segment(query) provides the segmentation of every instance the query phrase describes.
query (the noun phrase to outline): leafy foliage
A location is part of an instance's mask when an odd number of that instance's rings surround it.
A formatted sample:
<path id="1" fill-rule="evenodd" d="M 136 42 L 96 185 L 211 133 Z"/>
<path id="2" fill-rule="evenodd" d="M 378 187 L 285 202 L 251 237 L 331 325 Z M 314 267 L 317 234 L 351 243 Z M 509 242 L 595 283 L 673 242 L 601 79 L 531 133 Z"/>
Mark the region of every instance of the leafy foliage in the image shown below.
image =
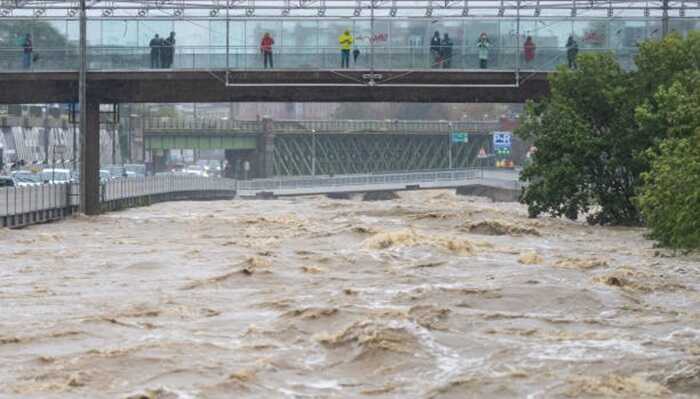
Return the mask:
<path id="1" fill-rule="evenodd" d="M 579 56 L 579 69 L 574 71 L 562 68 L 550 80 L 552 95 L 540 105 L 529 104 L 526 110 L 524 122 L 517 133 L 526 140 L 531 138 L 537 148 L 532 164 L 525 168 L 522 178 L 531 182 L 523 197 L 529 208 L 530 215 L 535 216 L 544 213 L 576 219 L 580 213 L 590 213 L 589 221 L 597 223 L 620 223 L 631 224 L 639 222 L 639 215 L 632 198 L 637 178 L 644 166 L 634 157 L 637 152 L 648 148 L 648 140 L 640 139 L 635 128 L 634 113 L 636 102 L 630 75 L 623 71 L 610 53 Z"/>
<path id="2" fill-rule="evenodd" d="M 663 129 L 668 137 L 658 147 L 648 150 L 646 154 L 651 159 L 651 169 L 642 175 L 644 183 L 639 199 L 639 204 L 647 224 L 651 229 L 651 237 L 657 240 L 663 245 L 675 248 L 700 248 L 700 72 L 696 72 L 683 77 L 668 88 L 661 88 L 655 98 L 655 106 L 647 104 L 637 110 L 637 115 L 642 127 L 646 129 Z"/>
<path id="3" fill-rule="evenodd" d="M 580 213 L 587 213 L 589 223 L 610 224 L 638 224 L 643 222 L 636 197 L 642 183 L 641 174 L 649 170 L 652 157 L 647 150 L 657 147 L 666 136 L 682 136 L 689 127 L 698 126 L 699 113 L 689 114 L 673 92 L 654 96 L 677 81 L 688 82 L 687 74 L 700 68 L 700 32 L 692 32 L 686 40 L 677 35 L 671 35 L 661 41 L 653 41 L 642 43 L 636 62 L 638 69 L 632 72 L 622 71 L 611 54 L 581 55 L 578 60 L 579 70 L 572 70 L 562 67 L 550 78 L 551 96 L 540 103 L 528 105 L 518 134 L 533 141 L 537 149 L 532 163 L 523 170 L 522 179 L 531 182 L 522 197 L 533 217 L 544 213 L 576 219 Z M 697 89 L 693 95 L 699 96 Z"/>
<path id="4" fill-rule="evenodd" d="M 651 230 L 650 237 L 659 241 L 660 244 L 674 248 L 700 248 L 700 128 L 692 138 L 679 138 L 666 140 L 659 147 L 659 151 L 653 157 L 651 170 L 643 174 L 645 185 L 639 198 L 640 206 L 647 223 Z"/>

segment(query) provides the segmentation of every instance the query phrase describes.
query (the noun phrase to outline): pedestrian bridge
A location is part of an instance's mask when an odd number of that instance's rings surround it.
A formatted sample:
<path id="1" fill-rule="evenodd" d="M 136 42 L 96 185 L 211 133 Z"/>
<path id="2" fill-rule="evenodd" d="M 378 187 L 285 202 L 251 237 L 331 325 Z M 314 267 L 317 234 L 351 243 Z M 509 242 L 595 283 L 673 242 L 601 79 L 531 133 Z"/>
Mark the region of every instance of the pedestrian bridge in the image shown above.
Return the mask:
<path id="1" fill-rule="evenodd" d="M 0 50 L 0 103 L 78 102 L 78 74 L 84 54 L 88 100 L 101 103 L 154 102 L 305 101 L 521 102 L 548 94 L 547 75 L 580 53 L 613 53 L 623 68 L 632 68 L 639 43 L 675 31 L 682 35 L 700 27 L 700 5 L 689 1 L 578 1 L 548 0 L 508 2 L 489 0 L 477 2 L 462 0 L 439 2 L 430 0 L 354 1 L 330 0 L 293 2 L 288 0 L 194 1 L 153 1 L 87 2 L 82 20 L 80 1 L 2 1 L 0 10 Z M 166 38 L 172 31 L 176 34 L 172 63 L 160 64 L 162 46 L 150 45 L 157 34 Z M 353 58 L 348 68 L 341 68 L 339 35 L 347 30 L 353 35 Z M 274 68 L 265 69 L 259 43 L 265 32 L 273 35 Z M 85 48 L 78 45 L 81 41 L 79 25 L 85 22 Z M 28 33 L 32 39 L 30 47 L 23 37 Z M 525 47 L 528 36 L 533 44 Z M 435 43 L 434 33 L 441 35 Z"/>

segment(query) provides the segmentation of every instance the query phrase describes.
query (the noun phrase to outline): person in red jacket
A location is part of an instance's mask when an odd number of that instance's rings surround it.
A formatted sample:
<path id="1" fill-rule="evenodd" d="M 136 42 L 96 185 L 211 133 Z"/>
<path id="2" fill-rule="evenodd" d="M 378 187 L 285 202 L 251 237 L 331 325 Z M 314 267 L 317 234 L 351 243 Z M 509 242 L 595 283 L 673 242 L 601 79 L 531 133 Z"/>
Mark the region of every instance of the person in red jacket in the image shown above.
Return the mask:
<path id="1" fill-rule="evenodd" d="M 261 40 L 260 49 L 264 59 L 264 68 L 268 68 L 268 61 L 270 68 L 274 68 L 273 63 L 272 49 L 272 45 L 274 45 L 274 41 L 270 34 L 271 33 L 266 32 Z"/>
<path id="2" fill-rule="evenodd" d="M 524 44 L 524 57 L 525 61 L 529 64 L 535 57 L 535 53 L 536 47 L 534 42 L 533 41 L 531 36 L 528 36 Z"/>

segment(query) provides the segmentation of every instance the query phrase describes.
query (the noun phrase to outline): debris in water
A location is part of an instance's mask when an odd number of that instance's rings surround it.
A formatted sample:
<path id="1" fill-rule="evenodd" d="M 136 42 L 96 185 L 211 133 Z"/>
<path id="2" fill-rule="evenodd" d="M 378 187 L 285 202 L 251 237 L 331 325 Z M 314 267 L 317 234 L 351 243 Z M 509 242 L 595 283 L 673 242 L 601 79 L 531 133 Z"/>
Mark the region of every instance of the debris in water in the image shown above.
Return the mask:
<path id="1" fill-rule="evenodd" d="M 536 229 L 529 227 L 522 226 L 500 221 L 496 221 L 486 220 L 488 221 L 483 221 L 472 223 L 465 225 L 465 229 L 471 233 L 483 235 L 526 235 L 541 236 L 540 232 Z"/>
<path id="2" fill-rule="evenodd" d="M 376 230 L 370 227 L 366 226 L 354 226 L 350 229 L 353 233 L 362 234 L 376 234 L 377 232 Z"/>
<path id="3" fill-rule="evenodd" d="M 592 281 L 629 291 L 650 292 L 659 290 L 666 291 L 673 291 L 679 289 L 686 289 L 687 287 L 668 276 L 666 276 L 628 267 L 621 267 L 615 271 L 595 277 Z"/>
<path id="4" fill-rule="evenodd" d="M 589 259 L 571 258 L 564 258 L 556 261 L 554 264 L 555 267 L 575 269 L 581 269 L 585 270 L 592 269 L 600 267 L 607 267 L 608 263 L 605 259 L 593 258 Z"/>
<path id="5" fill-rule="evenodd" d="M 338 313 L 338 309 L 334 308 L 307 308 L 303 309 L 296 309 L 288 312 L 283 315 L 283 317 L 287 317 L 300 318 L 306 320 L 316 320 L 322 318 L 334 316 Z"/>
<path id="6" fill-rule="evenodd" d="M 235 380 L 242 382 L 246 382 L 250 381 L 254 379 L 257 373 L 255 370 L 249 369 L 244 369 L 231 373 L 228 377 L 228 379 Z"/>
<path id="7" fill-rule="evenodd" d="M 302 266 L 301 268 L 303 272 L 312 274 L 316 274 L 321 273 L 327 271 L 324 269 L 319 267 L 311 266 Z"/>
<path id="8" fill-rule="evenodd" d="M 517 261 L 522 264 L 527 265 L 542 264 L 544 261 L 543 257 L 533 251 L 521 254 Z"/>

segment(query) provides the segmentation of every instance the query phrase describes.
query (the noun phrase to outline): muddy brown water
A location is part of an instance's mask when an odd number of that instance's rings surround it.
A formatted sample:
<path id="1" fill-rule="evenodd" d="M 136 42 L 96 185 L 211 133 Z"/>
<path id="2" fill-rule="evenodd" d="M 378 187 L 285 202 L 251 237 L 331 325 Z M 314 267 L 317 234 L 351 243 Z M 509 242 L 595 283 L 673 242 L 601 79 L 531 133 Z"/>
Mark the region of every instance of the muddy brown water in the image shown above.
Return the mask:
<path id="1" fill-rule="evenodd" d="M 584 224 L 545 218 L 529 220 L 523 207 L 438 191 L 402 194 L 399 200 L 372 202 L 311 197 L 268 201 L 178 202 L 0 232 L 0 398 L 433 398 L 700 397 L 700 259 L 696 256 L 669 257 L 658 253 L 641 229 L 592 227 Z"/>

